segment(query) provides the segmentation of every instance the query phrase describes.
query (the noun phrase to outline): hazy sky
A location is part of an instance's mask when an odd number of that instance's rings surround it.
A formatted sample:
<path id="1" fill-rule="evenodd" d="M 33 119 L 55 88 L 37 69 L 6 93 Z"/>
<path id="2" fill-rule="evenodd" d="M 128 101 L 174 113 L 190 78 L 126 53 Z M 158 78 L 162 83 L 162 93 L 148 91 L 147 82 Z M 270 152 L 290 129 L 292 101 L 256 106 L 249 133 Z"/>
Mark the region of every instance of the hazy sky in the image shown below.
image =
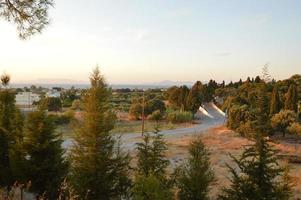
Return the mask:
<path id="1" fill-rule="evenodd" d="M 98 63 L 109 83 L 147 83 L 165 80 L 184 81 L 207 80 L 211 78 L 219 80 L 235 80 L 260 74 L 263 65 L 268 62 L 271 75 L 277 79 L 288 78 L 291 74 L 301 73 L 301 0 L 295 0 L 184 0 L 56 0 L 54 8 L 50 11 L 51 23 L 42 34 L 33 36 L 30 40 L 24 41 L 19 40 L 14 26 L 0 19 L 0 71 L 10 73 L 14 82 L 21 82 L 39 79 L 70 79 L 87 82 L 90 70 Z"/>

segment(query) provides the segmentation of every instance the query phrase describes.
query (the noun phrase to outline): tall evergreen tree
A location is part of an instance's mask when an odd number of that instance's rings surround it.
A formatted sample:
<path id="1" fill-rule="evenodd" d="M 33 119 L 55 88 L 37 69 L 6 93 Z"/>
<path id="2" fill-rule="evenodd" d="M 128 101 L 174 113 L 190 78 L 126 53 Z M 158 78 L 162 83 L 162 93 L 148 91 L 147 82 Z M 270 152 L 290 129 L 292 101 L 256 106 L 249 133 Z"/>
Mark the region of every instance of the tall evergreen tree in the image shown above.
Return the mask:
<path id="1" fill-rule="evenodd" d="M 191 88 L 187 98 L 187 108 L 194 113 L 196 112 L 202 103 L 203 99 L 202 93 L 201 93 L 203 85 L 202 84 L 200 81 L 197 81 Z"/>
<path id="2" fill-rule="evenodd" d="M 276 86 L 274 86 L 271 98 L 270 109 L 270 113 L 269 111 L 270 116 L 272 116 L 277 113 L 281 110 L 281 103 L 279 95 L 278 87 Z"/>
<path id="3" fill-rule="evenodd" d="M 255 106 L 254 113 L 254 117 L 255 119 L 253 127 L 254 127 L 255 132 L 257 132 L 261 134 L 267 134 L 269 131 L 269 124 L 270 126 L 269 119 L 269 110 L 270 112 L 269 105 L 269 100 L 267 92 L 267 88 L 265 83 L 260 83 L 259 87 L 257 89 L 256 108 Z"/>
<path id="4" fill-rule="evenodd" d="M 15 118 L 20 116 L 17 109 L 15 105 L 15 95 L 13 91 L 8 87 L 10 79 L 9 75 L 3 74 L 1 77 L 0 99 L 0 178 L 0 186 L 7 186 L 12 184 L 12 176 L 10 166 L 10 159 L 9 152 L 11 147 L 15 144 L 17 135 L 21 135 L 20 131 L 22 128 L 22 122 Z"/>
<path id="5" fill-rule="evenodd" d="M 257 136 L 255 144 L 248 146 L 244 151 L 239 159 L 232 156 L 233 160 L 239 169 L 237 171 L 235 168 L 228 166 L 230 171 L 232 175 L 231 184 L 229 188 L 225 188 L 219 198 L 219 199 L 224 200 L 270 200 L 274 199 L 281 200 L 286 200 L 290 198 L 292 190 L 290 180 L 287 174 L 287 170 L 281 167 L 277 161 L 276 152 L 270 145 L 267 139 L 261 136 Z"/>
<path id="6" fill-rule="evenodd" d="M 31 190 L 39 194 L 43 194 L 45 193 L 48 198 L 53 199 L 56 197 L 56 193 L 59 186 L 63 179 L 66 174 L 67 164 L 63 156 L 64 152 L 61 146 L 62 142 L 61 136 L 55 132 L 55 127 L 53 123 L 44 110 L 40 108 L 40 110 L 30 113 L 26 121 L 24 132 L 23 150 L 26 158 L 25 165 L 26 163 L 25 169 L 26 179 L 31 181 L 32 185 Z"/>
<path id="7" fill-rule="evenodd" d="M 109 99 L 111 93 L 106 84 L 98 68 L 96 68 L 93 72 L 90 78 L 91 83 L 91 87 L 84 96 L 84 111 L 83 120 L 75 132 L 74 143 L 71 152 L 71 179 L 75 189 L 81 197 L 90 200 L 123 199 L 122 198 L 127 192 L 130 185 L 130 181 L 128 177 L 129 173 L 129 155 L 122 152 L 120 148 L 120 145 L 114 136 L 110 132 L 114 126 L 115 118 L 115 114 L 110 110 Z"/>
<path id="8" fill-rule="evenodd" d="M 297 112 L 298 106 L 298 99 L 297 88 L 295 84 L 291 84 L 289 88 L 287 94 L 286 92 L 286 97 L 284 106 L 286 110 L 291 110 L 295 112 Z"/>
<path id="9" fill-rule="evenodd" d="M 171 184 L 167 177 L 166 172 L 169 162 L 166 157 L 167 145 L 163 139 L 163 135 L 159 133 L 158 127 L 155 127 L 154 135 L 153 136 L 148 133 L 145 134 L 143 138 L 143 142 L 137 143 L 138 159 L 134 185 L 132 192 L 133 192 L 133 199 L 149 200 L 154 199 L 163 200 L 168 199 L 172 199 Z"/>
<path id="10" fill-rule="evenodd" d="M 202 141 L 200 137 L 198 137 L 191 141 L 189 148 L 189 157 L 187 163 L 181 166 L 176 170 L 178 175 L 177 183 L 179 190 L 178 195 L 180 200 L 204 200 L 209 199 L 208 195 L 209 187 L 214 179 L 214 174 L 210 166 L 209 155 L 208 151 Z"/>

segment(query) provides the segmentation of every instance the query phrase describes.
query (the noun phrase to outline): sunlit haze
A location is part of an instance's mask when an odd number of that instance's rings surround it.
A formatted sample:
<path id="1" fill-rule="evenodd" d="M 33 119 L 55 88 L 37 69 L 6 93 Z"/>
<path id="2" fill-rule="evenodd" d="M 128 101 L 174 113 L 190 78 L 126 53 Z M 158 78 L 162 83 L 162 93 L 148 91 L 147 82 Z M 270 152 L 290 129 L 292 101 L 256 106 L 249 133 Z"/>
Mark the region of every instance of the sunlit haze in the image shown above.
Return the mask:
<path id="1" fill-rule="evenodd" d="M 21 83 L 48 80 L 66 81 L 73 80 L 83 83 L 88 81 L 89 73 L 97 63 L 110 84 L 144 84 L 158 82 L 165 80 L 180 81 L 193 81 L 198 80 L 205 81 L 212 78 L 219 81 L 224 80 L 228 81 L 260 74 L 262 66 L 269 62 L 269 73 L 276 79 L 285 79 L 294 74 L 301 73 L 301 28 L 300 24 L 301 10 L 301 0 L 270 0 L 260 1 L 248 0 L 244 1 L 236 0 L 197 0 L 193 1 L 161 0 L 144 1 L 136 0 L 110 0 L 106 1 L 94 0 L 57 0 L 50 12 L 51 23 L 41 34 L 35 35 L 28 40 L 23 41 L 18 38 L 15 26 L 3 20 L 0 21 L 0 71 L 10 74 L 14 83 Z"/>

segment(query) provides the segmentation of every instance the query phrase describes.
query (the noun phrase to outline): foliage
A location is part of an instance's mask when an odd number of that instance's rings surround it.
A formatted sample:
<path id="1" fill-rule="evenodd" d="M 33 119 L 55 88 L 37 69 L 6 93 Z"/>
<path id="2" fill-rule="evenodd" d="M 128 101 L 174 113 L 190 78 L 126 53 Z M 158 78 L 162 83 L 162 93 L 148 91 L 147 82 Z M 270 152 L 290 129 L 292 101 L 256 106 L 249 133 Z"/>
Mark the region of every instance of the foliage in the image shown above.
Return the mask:
<path id="1" fill-rule="evenodd" d="M 26 123 L 25 127 L 24 140 L 22 147 L 22 149 L 24 152 L 26 160 L 24 161 L 25 165 L 26 163 L 25 170 L 26 179 L 31 181 L 32 185 L 31 190 L 41 195 L 46 192 L 47 196 L 52 198 L 56 196 L 57 189 L 66 174 L 67 164 L 63 157 L 64 151 L 61 146 L 62 142 L 59 135 L 55 134 L 55 128 L 51 120 L 47 116 L 45 111 L 39 110 L 40 111 L 33 112 L 29 114 Z"/>
<path id="2" fill-rule="evenodd" d="M 53 5 L 53 0 L 38 0 L 24 1 L 16 0 L 18 1 L 10 0 L 0 0 L 0 17 L 4 17 L 8 21 L 16 24 L 20 39 L 26 39 L 33 35 L 42 31 L 46 26 L 49 22 L 48 15 L 48 11 L 49 7 Z"/>
<path id="3" fill-rule="evenodd" d="M 155 176 L 151 174 L 147 176 L 138 176 L 136 177 L 135 184 L 132 191 L 133 191 L 133 200 L 173 200 L 172 195 L 173 197 L 172 191 L 169 189 L 164 188 L 164 186 L 162 186 L 163 182 Z"/>
<path id="4" fill-rule="evenodd" d="M 284 138 L 285 136 L 285 135 L 288 131 L 288 127 L 293 124 L 293 123 L 297 121 L 297 117 L 295 113 L 293 111 L 289 110 L 283 110 L 273 116 L 271 119 L 271 124 L 274 130 L 282 132 L 283 136 Z"/>
<path id="5" fill-rule="evenodd" d="M 187 162 L 176 169 L 178 190 L 179 188 L 178 196 L 180 200 L 204 200 L 209 199 L 208 195 L 209 191 L 209 188 L 212 183 L 214 179 L 214 175 L 213 171 L 210 166 L 209 155 L 208 151 L 205 147 L 200 137 L 196 137 L 195 139 L 191 141 L 189 148 L 189 157 Z"/>
<path id="6" fill-rule="evenodd" d="M 68 111 L 63 114 L 49 114 L 48 116 L 51 121 L 52 119 L 52 123 L 53 121 L 55 125 L 60 125 L 69 124 L 72 120 L 76 119 L 74 117 L 74 113 L 71 109 L 70 111 Z"/>
<path id="7" fill-rule="evenodd" d="M 12 174 L 10 164 L 11 163 L 10 150 L 19 140 L 21 136 L 22 132 L 23 122 L 23 118 L 20 112 L 15 105 L 15 95 L 12 90 L 8 88 L 10 77 L 4 73 L 1 77 L 1 83 L 2 87 L 0 90 L 0 178 L 1 176 L 0 182 L 0 186 L 5 186 L 12 185 Z"/>
<path id="8" fill-rule="evenodd" d="M 202 92 L 203 86 L 201 82 L 199 81 L 197 81 L 192 87 L 188 95 L 186 105 L 187 103 L 187 109 L 194 113 L 196 113 L 196 112 L 202 103 L 203 101 L 203 96 Z"/>
<path id="9" fill-rule="evenodd" d="M 288 91 L 285 96 L 286 97 L 284 106 L 286 110 L 291 110 L 297 112 L 298 102 L 297 89 L 295 85 L 296 84 L 291 84 Z"/>
<path id="10" fill-rule="evenodd" d="M 91 88 L 85 93 L 84 100 L 84 111 L 83 122 L 79 126 L 76 131 L 70 157 L 71 165 L 71 170 L 70 174 L 74 189 L 75 189 L 82 200 L 84 198 L 89 200 L 102 199 L 121 199 L 126 196 L 131 183 L 128 177 L 129 173 L 129 155 L 123 152 L 116 138 L 111 135 L 110 132 L 114 126 L 115 118 L 115 114 L 110 110 L 109 103 L 109 98 L 111 93 L 106 84 L 103 77 L 100 73 L 97 67 L 92 74 L 90 79 L 91 83 Z"/>
<path id="11" fill-rule="evenodd" d="M 223 192 L 218 199 L 225 200 L 239 200 L 243 199 L 248 200 L 259 200 L 272 199 L 285 200 L 290 198 L 292 190 L 292 186 L 289 178 L 285 169 L 279 166 L 276 156 L 276 152 L 269 144 L 267 139 L 259 135 L 256 139 L 255 144 L 246 147 L 240 158 L 236 158 L 232 156 L 233 160 L 237 166 L 238 170 L 228 165 L 229 170 L 232 175 L 230 188 L 224 188 Z"/>
<path id="12" fill-rule="evenodd" d="M 279 94 L 278 87 L 276 86 L 274 86 L 271 98 L 270 109 L 270 113 L 269 111 L 270 116 L 272 116 L 280 111 L 282 107 L 281 104 L 281 102 Z"/>
<path id="13" fill-rule="evenodd" d="M 292 122 L 288 128 L 287 126 L 287 132 L 292 133 L 290 134 L 295 134 L 301 136 L 301 124 L 297 122 L 293 122 L 293 124 Z"/>
<path id="14" fill-rule="evenodd" d="M 61 99 L 57 97 L 48 97 L 47 99 L 46 97 L 46 101 L 48 106 L 48 111 L 53 111 L 57 112 L 61 110 L 62 106 Z"/>
<path id="15" fill-rule="evenodd" d="M 167 110 L 166 109 L 165 105 L 163 101 L 159 99 L 153 99 L 148 101 L 147 100 L 146 107 L 146 115 L 151 114 L 156 111 L 158 110 L 161 112 L 159 113 L 163 113 Z"/>
<path id="16" fill-rule="evenodd" d="M 139 103 L 136 103 L 132 104 L 129 110 L 129 113 L 130 117 L 136 120 L 140 119 L 142 116 L 142 109 L 143 109 L 141 104 Z"/>
<path id="17" fill-rule="evenodd" d="M 152 114 L 148 116 L 148 119 L 156 121 L 158 121 L 162 120 L 163 116 L 163 115 L 160 110 L 155 110 Z"/>
<path id="18" fill-rule="evenodd" d="M 173 123 L 178 123 L 191 122 L 193 119 L 193 114 L 189 111 L 178 110 L 174 111 L 173 112 L 172 110 L 167 112 L 167 120 Z"/>
<path id="19" fill-rule="evenodd" d="M 137 155 L 138 159 L 137 164 L 137 168 L 135 176 L 135 180 L 133 190 L 132 189 L 134 199 L 170 199 L 172 198 L 171 187 L 170 181 L 167 179 L 166 172 L 169 162 L 166 157 L 167 145 L 163 139 L 163 135 L 159 133 L 159 128 L 155 126 L 154 135 L 152 136 L 148 133 L 144 134 L 142 143 L 138 143 L 136 148 L 138 152 Z"/>

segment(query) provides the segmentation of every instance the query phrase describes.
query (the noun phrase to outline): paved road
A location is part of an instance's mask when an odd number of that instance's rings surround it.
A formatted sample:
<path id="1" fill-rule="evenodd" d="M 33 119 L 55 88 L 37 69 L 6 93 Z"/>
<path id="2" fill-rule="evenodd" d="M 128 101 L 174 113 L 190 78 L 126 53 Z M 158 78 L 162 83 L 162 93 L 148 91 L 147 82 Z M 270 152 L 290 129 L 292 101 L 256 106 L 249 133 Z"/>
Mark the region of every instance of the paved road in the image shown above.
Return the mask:
<path id="1" fill-rule="evenodd" d="M 222 112 L 216 108 L 214 104 L 210 103 L 206 103 L 208 104 L 204 104 L 203 108 L 198 111 L 196 115 L 199 119 L 198 121 L 199 123 L 191 127 L 174 129 L 175 130 L 165 130 L 160 132 L 164 135 L 164 139 L 168 140 L 169 138 L 173 138 L 173 139 L 196 134 L 200 134 L 205 131 L 216 126 L 222 125 L 224 123 L 225 119 L 225 118 Z M 141 133 L 124 133 L 120 134 L 121 137 L 122 147 L 127 150 L 133 150 L 135 147 L 135 143 L 141 139 Z M 68 139 L 64 141 L 63 146 L 66 149 L 70 148 L 72 144 L 72 139 Z M 205 114 L 207 113 L 202 110 L 205 109 L 210 115 Z"/>

